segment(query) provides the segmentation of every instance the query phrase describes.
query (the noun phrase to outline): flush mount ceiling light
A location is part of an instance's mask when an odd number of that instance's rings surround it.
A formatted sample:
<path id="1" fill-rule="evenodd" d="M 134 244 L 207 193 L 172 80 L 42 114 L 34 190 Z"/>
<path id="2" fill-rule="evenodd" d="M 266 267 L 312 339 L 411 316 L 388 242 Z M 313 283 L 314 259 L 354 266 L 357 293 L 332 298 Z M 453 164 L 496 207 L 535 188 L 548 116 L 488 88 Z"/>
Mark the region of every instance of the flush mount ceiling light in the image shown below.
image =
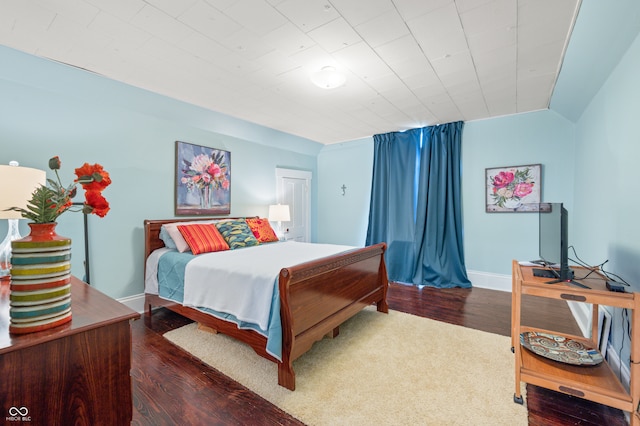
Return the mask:
<path id="1" fill-rule="evenodd" d="M 340 73 L 332 66 L 325 66 L 319 71 L 312 73 L 310 77 L 312 82 L 317 86 L 324 89 L 333 89 L 341 86 L 345 83 L 346 79 L 345 75 Z"/>

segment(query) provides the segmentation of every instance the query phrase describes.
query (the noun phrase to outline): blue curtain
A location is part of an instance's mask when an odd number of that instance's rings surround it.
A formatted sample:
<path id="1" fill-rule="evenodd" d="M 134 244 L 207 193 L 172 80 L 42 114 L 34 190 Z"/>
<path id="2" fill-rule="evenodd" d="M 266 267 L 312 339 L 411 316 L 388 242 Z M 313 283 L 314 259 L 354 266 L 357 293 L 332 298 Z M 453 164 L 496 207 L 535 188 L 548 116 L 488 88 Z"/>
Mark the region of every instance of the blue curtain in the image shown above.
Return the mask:
<path id="1" fill-rule="evenodd" d="M 374 136 L 374 164 L 369 221 L 366 241 L 366 245 L 387 242 L 387 250 L 385 256 L 389 279 L 395 281 L 404 281 L 414 273 L 416 248 L 414 243 L 415 227 L 415 219 L 414 208 L 417 192 L 414 184 L 416 179 L 416 164 L 418 157 L 421 133 L 420 128 L 403 132 L 396 132 Z"/>
<path id="2" fill-rule="evenodd" d="M 386 257 L 389 279 L 393 281 L 438 287 L 470 287 L 472 283 L 467 278 L 463 252 L 460 172 L 462 121 L 448 124 L 374 136 L 374 169 L 367 239 L 367 244 L 386 242 L 388 246 Z"/>
<path id="3" fill-rule="evenodd" d="M 419 188 L 417 205 L 415 242 L 417 246 L 417 262 L 412 279 L 414 284 L 441 287 L 470 287 L 471 283 L 468 279 L 464 262 L 461 198 L 460 166 L 461 160 L 461 138 L 463 122 L 456 122 L 437 126 L 428 127 L 424 129 L 420 159 Z"/>

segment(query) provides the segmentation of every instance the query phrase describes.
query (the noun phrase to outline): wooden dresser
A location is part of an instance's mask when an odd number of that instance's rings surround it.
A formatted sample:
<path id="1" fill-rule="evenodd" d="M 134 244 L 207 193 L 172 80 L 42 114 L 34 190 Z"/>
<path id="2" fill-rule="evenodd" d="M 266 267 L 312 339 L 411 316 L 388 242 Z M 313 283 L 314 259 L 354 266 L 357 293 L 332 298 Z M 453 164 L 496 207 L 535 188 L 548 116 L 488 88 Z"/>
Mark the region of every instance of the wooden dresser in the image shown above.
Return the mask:
<path id="1" fill-rule="evenodd" d="M 132 345 L 130 320 L 138 319 L 141 315 L 72 276 L 72 321 L 59 327 L 39 332 L 22 335 L 9 335 L 9 286 L 3 283 L 0 289 L 0 418 L 8 424 L 51 425 L 129 425 L 132 418 L 132 387 L 130 374 Z"/>

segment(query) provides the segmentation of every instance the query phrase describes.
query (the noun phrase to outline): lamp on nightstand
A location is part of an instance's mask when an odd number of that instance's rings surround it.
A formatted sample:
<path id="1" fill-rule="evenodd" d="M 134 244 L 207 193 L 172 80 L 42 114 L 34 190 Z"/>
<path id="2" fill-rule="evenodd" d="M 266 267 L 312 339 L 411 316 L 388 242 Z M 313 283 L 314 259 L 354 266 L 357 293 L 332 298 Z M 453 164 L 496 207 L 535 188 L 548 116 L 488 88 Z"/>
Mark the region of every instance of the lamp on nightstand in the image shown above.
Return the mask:
<path id="1" fill-rule="evenodd" d="M 279 238 L 283 237 L 282 236 L 282 227 L 281 223 L 284 222 L 290 221 L 290 214 L 289 205 L 276 204 L 278 205 L 269 205 L 269 211 L 268 218 L 270 222 L 277 222 L 278 226 L 277 232 Z"/>
<path id="2" fill-rule="evenodd" d="M 8 230 L 7 235 L 0 245 L 0 279 L 4 281 L 9 279 L 11 254 L 11 242 L 18 239 L 22 238 L 19 232 L 19 221 L 22 217 L 20 212 L 7 210 L 12 207 L 27 208 L 27 203 L 35 189 L 46 182 L 46 172 L 42 170 L 24 167 L 19 167 L 18 162 L 13 161 L 8 165 L 0 165 L 0 219 L 8 219 Z"/>

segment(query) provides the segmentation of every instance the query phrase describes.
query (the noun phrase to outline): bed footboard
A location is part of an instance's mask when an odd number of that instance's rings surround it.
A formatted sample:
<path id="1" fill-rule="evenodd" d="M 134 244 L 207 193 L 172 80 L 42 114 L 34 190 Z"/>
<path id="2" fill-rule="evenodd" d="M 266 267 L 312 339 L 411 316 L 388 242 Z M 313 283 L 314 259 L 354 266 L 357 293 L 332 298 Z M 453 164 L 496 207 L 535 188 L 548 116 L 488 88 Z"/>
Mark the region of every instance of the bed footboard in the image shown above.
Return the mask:
<path id="1" fill-rule="evenodd" d="M 321 340 L 326 334 L 337 335 L 338 326 L 369 305 L 375 303 L 379 312 L 388 313 L 386 298 L 388 283 L 384 257 L 386 245 L 381 243 L 375 245 L 346 252 L 281 270 L 279 284 L 283 338 L 282 362 L 278 366 L 278 383 L 291 390 L 295 390 L 295 373 L 292 366 L 294 360 L 311 348 L 314 342 Z"/>

